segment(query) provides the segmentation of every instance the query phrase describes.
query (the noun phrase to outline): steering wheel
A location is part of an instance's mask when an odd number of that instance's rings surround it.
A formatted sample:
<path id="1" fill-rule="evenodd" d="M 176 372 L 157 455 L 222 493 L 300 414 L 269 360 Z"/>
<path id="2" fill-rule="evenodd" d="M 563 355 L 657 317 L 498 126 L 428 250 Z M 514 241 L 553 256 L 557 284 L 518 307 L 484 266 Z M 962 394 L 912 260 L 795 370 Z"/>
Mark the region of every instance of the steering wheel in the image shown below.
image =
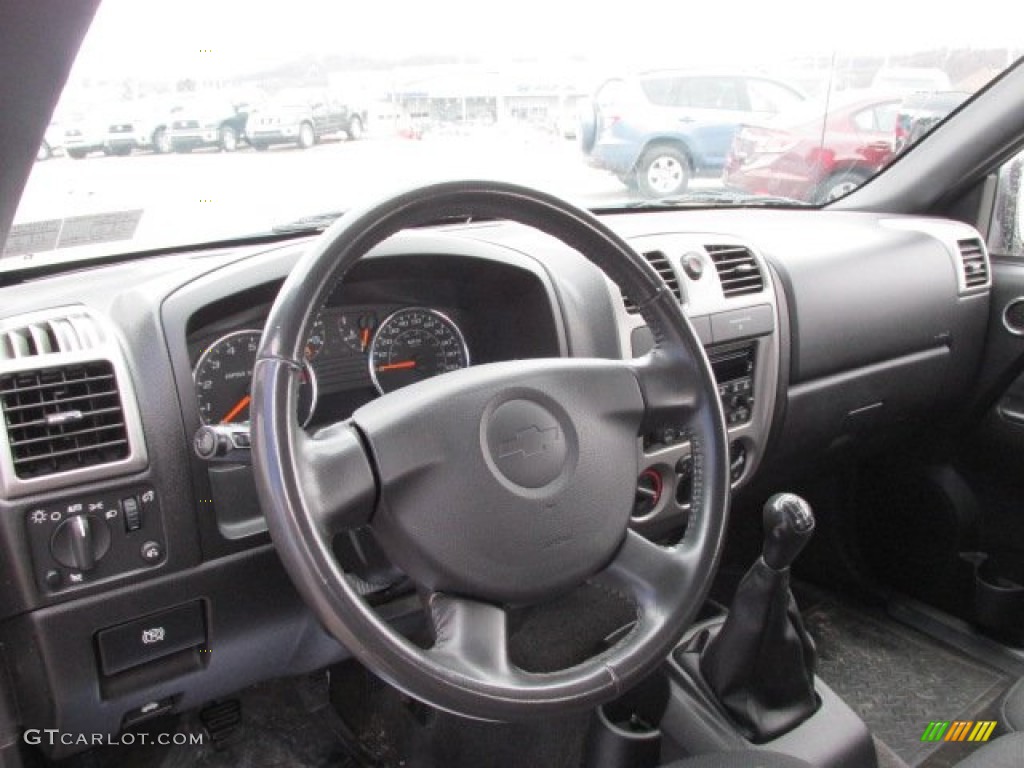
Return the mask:
<path id="1" fill-rule="evenodd" d="M 727 435 L 714 378 L 700 342 L 665 283 L 641 257 L 590 213 L 536 190 L 495 182 L 450 182 L 417 188 L 347 215 L 334 223 L 296 264 L 273 305 L 255 363 L 251 412 L 253 460 L 259 495 L 274 544 L 297 589 L 329 632 L 372 671 L 413 697 L 447 711 L 479 719 L 514 720 L 592 708 L 619 695 L 660 664 L 689 625 L 705 597 L 720 555 L 729 497 Z M 382 240 L 406 228 L 454 215 L 505 219 L 528 225 L 562 240 L 607 273 L 634 301 L 654 334 L 656 348 L 641 359 L 521 359 L 468 368 L 416 383 L 358 408 L 350 418 L 308 434 L 294 415 L 305 339 L 319 308 L 352 265 Z M 589 580 L 632 600 L 638 610 L 636 624 L 616 645 L 579 665 L 552 673 L 534 674 L 513 665 L 507 650 L 506 607 L 549 600 Z M 658 546 L 628 529 L 638 474 L 638 436 L 667 423 L 685 430 L 693 450 L 694 472 L 691 520 L 683 540 L 673 547 Z M 429 650 L 416 646 L 379 617 L 350 583 L 332 555 L 331 542 L 336 533 L 369 525 L 385 553 L 421 589 L 436 640 Z"/>

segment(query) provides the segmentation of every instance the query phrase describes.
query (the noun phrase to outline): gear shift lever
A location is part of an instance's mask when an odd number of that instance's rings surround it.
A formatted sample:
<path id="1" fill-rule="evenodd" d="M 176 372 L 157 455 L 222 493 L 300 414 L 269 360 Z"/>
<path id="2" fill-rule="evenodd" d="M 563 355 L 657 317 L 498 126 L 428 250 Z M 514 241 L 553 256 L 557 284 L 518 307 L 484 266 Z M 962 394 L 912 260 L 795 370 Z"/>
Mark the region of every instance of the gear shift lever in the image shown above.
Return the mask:
<path id="1" fill-rule="evenodd" d="M 790 493 L 780 493 L 772 496 L 763 506 L 763 522 L 764 530 L 763 559 L 768 566 L 777 571 L 788 568 L 800 553 L 813 534 L 815 523 L 814 517 L 809 504 L 800 497 Z"/>
<path id="2" fill-rule="evenodd" d="M 813 641 L 807 633 L 789 587 L 789 567 L 812 536 L 815 523 L 809 503 L 794 494 L 783 493 L 772 496 L 763 507 L 764 539 L 763 552 L 741 581 L 728 616 L 717 635 L 711 638 L 701 653 L 700 668 L 703 677 L 722 705 L 753 742 L 761 743 L 783 734 L 813 714 L 817 706 L 814 684 L 815 651 Z"/>

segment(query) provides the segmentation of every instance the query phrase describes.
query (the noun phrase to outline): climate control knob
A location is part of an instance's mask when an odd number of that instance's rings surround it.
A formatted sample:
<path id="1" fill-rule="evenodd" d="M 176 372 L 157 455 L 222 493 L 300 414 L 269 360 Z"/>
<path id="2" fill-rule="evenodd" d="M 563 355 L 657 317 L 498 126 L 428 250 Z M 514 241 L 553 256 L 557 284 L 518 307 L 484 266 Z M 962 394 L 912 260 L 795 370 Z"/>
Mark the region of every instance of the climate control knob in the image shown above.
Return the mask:
<path id="1" fill-rule="evenodd" d="M 69 517 L 57 527 L 53 534 L 50 545 L 51 553 L 56 561 L 66 567 L 85 572 L 94 569 L 96 564 L 109 550 L 111 542 L 110 532 L 106 522 L 93 515 L 80 514 Z"/>

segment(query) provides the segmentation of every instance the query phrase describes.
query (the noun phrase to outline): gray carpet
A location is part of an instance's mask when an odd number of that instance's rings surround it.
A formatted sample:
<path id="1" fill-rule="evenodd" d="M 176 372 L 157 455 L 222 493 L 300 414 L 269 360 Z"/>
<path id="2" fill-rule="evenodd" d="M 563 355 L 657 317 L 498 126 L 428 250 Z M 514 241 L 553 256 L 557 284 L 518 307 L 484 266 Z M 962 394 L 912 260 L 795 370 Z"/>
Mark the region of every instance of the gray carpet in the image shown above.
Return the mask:
<path id="1" fill-rule="evenodd" d="M 162 746 L 136 743 L 130 746 L 107 746 L 68 759 L 59 765 L 63 768 L 215 768 L 356 768 L 356 764 L 332 729 L 334 719 L 328 705 L 325 682 L 314 676 L 307 678 L 271 681 L 251 687 L 240 694 L 241 720 L 226 742 L 216 748 L 195 714 L 155 722 L 145 729 L 149 734 L 148 741 L 155 742 L 158 733 L 199 735 L 203 744 Z"/>
<path id="2" fill-rule="evenodd" d="M 922 742 L 920 737 L 931 720 L 976 720 L 1012 682 L 1008 676 L 949 650 L 928 638 L 889 619 L 845 606 L 834 600 L 827 600 L 806 611 L 805 621 L 818 646 L 818 675 L 862 717 L 874 735 L 910 766 L 922 766 L 941 745 Z"/>

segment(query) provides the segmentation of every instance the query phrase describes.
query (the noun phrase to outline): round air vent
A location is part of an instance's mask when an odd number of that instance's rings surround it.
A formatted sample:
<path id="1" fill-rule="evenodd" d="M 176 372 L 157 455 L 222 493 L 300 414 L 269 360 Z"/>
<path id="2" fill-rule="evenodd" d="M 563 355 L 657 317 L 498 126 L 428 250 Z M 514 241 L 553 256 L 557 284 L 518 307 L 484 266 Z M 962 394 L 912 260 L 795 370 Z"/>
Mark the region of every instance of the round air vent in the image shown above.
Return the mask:
<path id="1" fill-rule="evenodd" d="M 1017 335 L 1024 335 L 1024 297 L 1015 299 L 1008 304 L 1004 310 L 1003 315 L 1003 319 L 1004 325 L 1010 333 Z"/>

